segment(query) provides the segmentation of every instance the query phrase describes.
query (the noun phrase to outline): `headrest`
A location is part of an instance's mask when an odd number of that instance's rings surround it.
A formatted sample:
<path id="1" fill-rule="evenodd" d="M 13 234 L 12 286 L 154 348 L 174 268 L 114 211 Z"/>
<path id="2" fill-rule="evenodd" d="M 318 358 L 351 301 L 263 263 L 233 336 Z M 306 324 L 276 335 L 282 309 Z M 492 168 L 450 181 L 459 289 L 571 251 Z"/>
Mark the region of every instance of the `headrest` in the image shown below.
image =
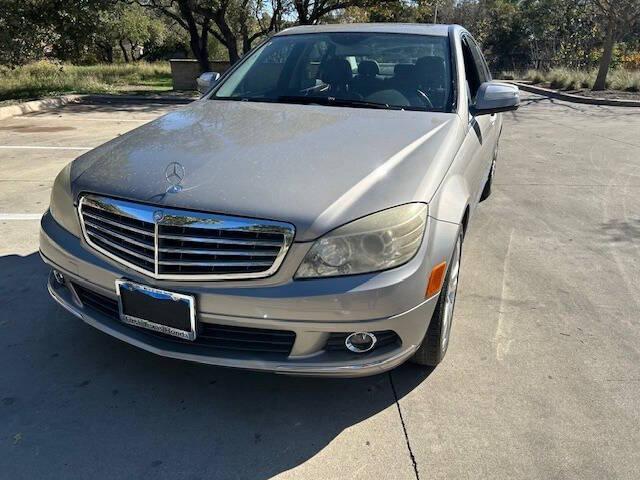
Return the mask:
<path id="1" fill-rule="evenodd" d="M 413 75 L 414 65 L 412 64 L 396 64 L 394 68 L 394 75 L 396 78 L 405 79 L 409 78 Z"/>
<path id="2" fill-rule="evenodd" d="M 426 56 L 418 59 L 415 66 L 416 74 L 421 83 L 426 83 L 433 87 L 438 87 L 443 85 L 445 80 L 446 72 L 444 60 L 442 57 L 434 56 Z"/>
<path id="3" fill-rule="evenodd" d="M 332 58 L 322 65 L 322 80 L 326 83 L 334 85 L 339 84 L 347 84 L 352 78 L 352 71 L 350 63 L 346 59 L 340 58 Z"/>
<path id="4" fill-rule="evenodd" d="M 358 74 L 364 76 L 375 76 L 379 74 L 379 66 L 377 62 L 372 60 L 362 60 L 358 65 Z"/>

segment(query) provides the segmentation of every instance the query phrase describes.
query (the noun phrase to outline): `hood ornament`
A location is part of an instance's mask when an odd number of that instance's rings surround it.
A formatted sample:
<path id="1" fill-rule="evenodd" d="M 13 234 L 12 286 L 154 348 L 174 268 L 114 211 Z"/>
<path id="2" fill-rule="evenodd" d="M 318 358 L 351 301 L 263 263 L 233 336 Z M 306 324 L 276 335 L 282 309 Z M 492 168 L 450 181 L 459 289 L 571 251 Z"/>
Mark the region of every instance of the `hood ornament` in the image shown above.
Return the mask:
<path id="1" fill-rule="evenodd" d="M 176 162 L 172 162 L 166 167 L 165 171 L 165 175 L 166 179 L 169 184 L 167 191 L 167 193 L 178 193 L 183 189 L 181 184 L 184 178 L 185 174 L 185 169 L 180 163 Z"/>
<path id="2" fill-rule="evenodd" d="M 164 212 L 161 210 L 157 210 L 153 212 L 153 218 L 155 223 L 157 223 L 161 222 L 164 218 Z"/>

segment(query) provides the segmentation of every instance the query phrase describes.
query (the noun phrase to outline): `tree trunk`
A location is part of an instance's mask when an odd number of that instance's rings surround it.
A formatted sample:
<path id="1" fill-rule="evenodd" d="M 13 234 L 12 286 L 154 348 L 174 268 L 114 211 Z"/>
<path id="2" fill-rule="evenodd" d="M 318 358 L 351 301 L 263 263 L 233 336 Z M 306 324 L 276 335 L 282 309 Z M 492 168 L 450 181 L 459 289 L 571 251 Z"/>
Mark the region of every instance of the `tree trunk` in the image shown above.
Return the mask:
<path id="1" fill-rule="evenodd" d="M 615 45 L 614 29 L 613 22 L 609 20 L 602 56 L 600 60 L 599 69 L 597 77 L 592 88 L 593 91 L 598 91 L 605 90 L 606 86 L 606 79 L 612 58 L 614 43 Z"/>
<path id="2" fill-rule="evenodd" d="M 114 62 L 113 55 L 113 47 L 111 46 L 109 46 L 106 51 L 106 59 L 108 63 L 112 63 Z"/>
<path id="3" fill-rule="evenodd" d="M 129 62 L 129 58 L 128 53 L 122 41 L 123 40 L 119 40 L 119 45 L 123 54 L 124 59 L 127 64 Z"/>
<path id="4" fill-rule="evenodd" d="M 296 11 L 297 15 L 297 23 L 300 25 L 309 25 L 314 24 L 309 14 L 309 2 L 302 0 L 294 0 L 294 7 Z"/>
<path id="5" fill-rule="evenodd" d="M 210 66 L 208 49 L 209 41 L 209 24 L 210 20 L 206 19 L 201 26 L 200 39 L 200 44 L 199 48 L 201 57 L 200 58 L 200 64 L 203 72 L 211 71 L 211 66 Z"/>
<path id="6" fill-rule="evenodd" d="M 192 28 L 191 24 L 189 29 L 190 39 L 190 44 L 191 50 L 194 56 L 198 61 L 203 72 L 210 71 L 210 65 L 208 57 L 208 44 L 201 42 L 200 34 L 199 34 L 197 26 L 194 24 Z"/>
<path id="7" fill-rule="evenodd" d="M 243 55 L 248 53 L 251 50 L 252 46 L 252 42 L 251 42 L 249 37 L 243 35 L 243 41 L 242 39 L 243 47 Z"/>
<path id="8" fill-rule="evenodd" d="M 191 5 L 188 0 L 178 1 L 178 7 L 183 21 L 182 26 L 188 30 L 190 40 L 189 45 L 194 56 L 198 61 L 203 72 L 210 71 L 210 65 L 208 55 L 208 32 L 205 26 L 203 27 L 201 32 L 195 19 L 191 7 Z"/>
<path id="9" fill-rule="evenodd" d="M 226 11 L 223 7 L 214 12 L 213 20 L 219 31 L 218 38 L 228 51 L 229 60 L 232 66 L 240 58 L 238 48 L 238 40 L 227 21 L 226 15 Z"/>
<path id="10" fill-rule="evenodd" d="M 247 54 L 251 49 L 252 47 L 252 40 L 247 27 L 246 22 L 241 28 L 242 50 L 243 55 Z"/>
<path id="11" fill-rule="evenodd" d="M 234 38 L 233 36 L 228 42 L 227 47 L 230 63 L 232 65 L 239 60 L 240 56 L 237 45 L 235 36 Z"/>

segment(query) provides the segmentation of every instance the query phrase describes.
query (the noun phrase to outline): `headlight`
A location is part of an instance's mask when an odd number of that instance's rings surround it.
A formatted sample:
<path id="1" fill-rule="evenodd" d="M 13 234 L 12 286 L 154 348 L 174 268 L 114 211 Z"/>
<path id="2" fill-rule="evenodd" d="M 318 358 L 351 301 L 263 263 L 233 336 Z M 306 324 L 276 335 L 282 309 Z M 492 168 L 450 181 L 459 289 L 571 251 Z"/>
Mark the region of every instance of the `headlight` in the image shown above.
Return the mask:
<path id="1" fill-rule="evenodd" d="M 58 174 L 55 180 L 52 189 L 50 201 L 50 211 L 52 216 L 56 222 L 75 236 L 80 237 L 81 233 L 80 227 L 72 196 L 70 176 L 71 176 L 71 162 Z"/>
<path id="2" fill-rule="evenodd" d="M 350 223 L 331 232 L 315 242 L 305 257 L 296 274 L 295 278 L 305 278 L 350 275 L 384 270 L 399 266 L 409 261 L 416 253 L 420 247 L 425 229 L 428 208 L 425 204 L 413 203 L 396 207 L 373 214 Z"/>

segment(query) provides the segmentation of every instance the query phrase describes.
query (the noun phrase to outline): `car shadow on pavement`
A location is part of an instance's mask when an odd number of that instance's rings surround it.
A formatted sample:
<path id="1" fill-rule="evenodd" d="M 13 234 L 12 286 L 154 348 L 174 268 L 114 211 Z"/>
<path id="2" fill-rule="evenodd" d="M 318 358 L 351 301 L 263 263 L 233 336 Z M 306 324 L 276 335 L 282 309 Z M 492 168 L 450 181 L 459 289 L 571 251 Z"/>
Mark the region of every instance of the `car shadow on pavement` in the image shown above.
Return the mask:
<path id="1" fill-rule="evenodd" d="M 237 478 L 266 479 L 304 463 L 333 441 L 341 432 L 391 407 L 396 416 L 396 398 L 407 394 L 427 377 L 429 372 L 410 366 L 402 366 L 397 374 L 402 387 L 396 392 L 388 374 L 359 379 L 300 378 L 231 370 L 177 361 L 141 351 L 87 326 L 49 299 L 45 284 L 48 270 L 36 253 L 23 257 L 15 255 L 0 257 L 0 366 L 0 470 L 9 478 Z M 364 445 L 354 447 L 354 456 L 368 453 Z"/>
<path id="2" fill-rule="evenodd" d="M 177 101 L 154 101 L 142 98 L 139 100 L 119 100 L 116 98 L 109 100 L 91 99 L 68 104 L 56 109 L 47 109 L 40 111 L 27 114 L 27 117 L 49 117 L 56 114 L 75 115 L 86 115 L 122 113 L 145 114 L 153 115 L 157 116 L 168 112 L 168 110 L 182 108 L 194 99 L 177 99 Z M 113 119 L 118 122 L 118 117 Z"/>
<path id="3" fill-rule="evenodd" d="M 610 242 L 618 244 L 621 243 L 635 243 L 639 237 L 640 239 L 640 218 L 626 220 L 618 219 L 614 219 L 602 224 L 601 225 L 602 230 Z"/>

